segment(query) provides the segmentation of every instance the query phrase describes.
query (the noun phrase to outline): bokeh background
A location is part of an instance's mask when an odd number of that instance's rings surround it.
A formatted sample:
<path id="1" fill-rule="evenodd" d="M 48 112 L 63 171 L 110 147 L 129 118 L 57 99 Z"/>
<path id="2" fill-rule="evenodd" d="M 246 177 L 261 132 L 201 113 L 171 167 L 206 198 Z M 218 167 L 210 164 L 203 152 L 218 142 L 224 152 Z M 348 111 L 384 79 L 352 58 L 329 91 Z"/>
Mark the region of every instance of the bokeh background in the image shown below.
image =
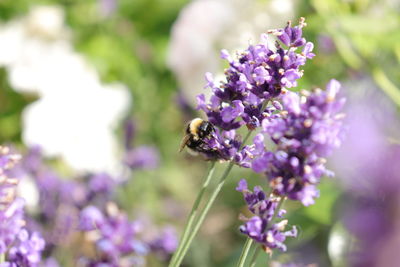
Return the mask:
<path id="1" fill-rule="evenodd" d="M 303 34 L 315 44 L 315 58 L 305 66 L 298 88 L 307 89 L 324 86 L 331 77 L 339 80 L 348 99 L 346 106 L 347 119 L 346 140 L 342 147 L 328 162 L 337 177 L 324 179 L 320 187 L 320 197 L 314 206 L 303 207 L 298 203 L 285 202 L 289 222 L 299 227 L 299 237 L 288 241 L 288 253 L 275 253 L 269 262 L 294 262 L 324 266 L 399 266 L 400 260 L 397 250 L 400 246 L 400 218 L 399 119 L 398 108 L 400 104 L 400 2 L 395 0 L 193 0 L 62 0 L 0 0 L 0 144 L 9 144 L 23 152 L 33 147 L 40 147 L 48 165 L 66 179 L 93 173 L 103 172 L 129 177 L 124 187 L 118 190 L 118 203 L 133 217 L 149 217 L 154 223 L 171 225 L 180 233 L 207 168 L 207 163 L 184 152 L 178 153 L 184 126 L 192 117 L 203 116 L 195 108 L 195 95 L 204 92 L 204 73 L 208 71 L 222 76 L 225 64 L 219 57 L 219 50 L 238 51 L 259 40 L 259 35 L 269 29 L 284 26 L 288 20 L 296 21 L 305 16 L 307 24 Z M 240 213 L 247 213 L 241 194 L 234 189 L 239 179 L 245 177 L 253 184 L 267 184 L 265 179 L 247 170 L 236 167 L 208 217 L 186 260 L 185 266 L 234 266 L 245 240 L 238 230 Z M 39 194 L 35 186 L 26 182 L 21 191 L 32 207 L 30 213 L 34 217 Z M 61 248 L 54 254 L 62 266 L 74 266 L 73 252 L 63 253 Z M 148 266 L 166 266 L 163 262 L 149 255 Z M 259 257 L 258 266 L 266 266 L 267 255 Z M 220 163 L 217 173 L 225 167 Z"/>

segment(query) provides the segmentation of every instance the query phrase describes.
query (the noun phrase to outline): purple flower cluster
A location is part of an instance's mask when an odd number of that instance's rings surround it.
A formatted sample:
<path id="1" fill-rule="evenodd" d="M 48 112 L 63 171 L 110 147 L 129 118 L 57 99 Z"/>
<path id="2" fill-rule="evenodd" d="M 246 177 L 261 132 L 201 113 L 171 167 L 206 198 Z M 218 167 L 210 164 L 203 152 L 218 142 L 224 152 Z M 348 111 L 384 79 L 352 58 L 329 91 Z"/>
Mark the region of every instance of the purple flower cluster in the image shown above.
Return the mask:
<path id="1" fill-rule="evenodd" d="M 355 81 L 349 82 L 348 86 L 354 87 L 354 93 L 349 92 L 347 109 L 346 126 L 348 130 L 344 141 L 340 149 L 334 154 L 332 162 L 338 177 L 345 190 L 341 196 L 341 219 L 346 232 L 333 230 L 332 235 L 346 238 L 350 236 L 353 246 L 346 243 L 339 248 L 332 246 L 333 251 L 340 249 L 347 260 L 347 265 L 355 267 L 368 266 L 397 266 L 400 261 L 398 250 L 400 246 L 400 233 L 399 229 L 400 217 L 400 164 L 400 144 L 390 140 L 399 140 L 400 126 L 397 108 L 392 101 L 381 92 L 369 78 L 363 77 Z"/>
<path id="2" fill-rule="evenodd" d="M 39 193 L 39 208 L 32 218 L 27 221 L 29 228 L 41 232 L 46 240 L 46 253 L 51 255 L 53 251 L 72 242 L 76 242 L 82 237 L 81 232 L 85 232 L 84 237 L 93 244 L 100 257 L 92 257 L 85 251 L 79 251 L 80 264 L 87 266 L 97 266 L 103 264 L 110 264 L 105 266 L 139 266 L 145 263 L 144 256 L 149 253 L 153 253 L 159 256 L 161 260 L 166 260 L 175 249 L 177 244 L 176 235 L 172 229 L 167 229 L 155 238 L 144 241 L 140 236 L 144 231 L 144 227 L 137 221 L 130 221 L 125 213 L 121 212 L 113 202 L 117 188 L 125 182 L 126 178 L 117 179 L 105 173 L 82 175 L 70 178 L 65 178 L 61 176 L 51 167 L 47 164 L 42 156 L 40 148 L 36 147 L 30 149 L 13 172 L 22 176 L 26 179 L 32 179 Z M 137 165 L 133 169 L 148 167 L 149 160 L 141 160 L 138 156 L 138 161 L 142 163 Z M 152 150 L 151 154 L 155 155 L 156 151 Z M 103 207 L 108 207 L 104 212 Z"/>
<path id="3" fill-rule="evenodd" d="M 302 38 L 302 28 L 306 25 L 302 17 L 298 26 L 292 27 L 290 21 L 284 29 L 268 31 L 278 38 L 274 48 L 269 48 L 266 34 L 261 36 L 261 44 L 251 45 L 234 60 L 226 51 L 222 50 L 222 58 L 228 61 L 230 67 L 225 70 L 226 81 L 217 84 L 210 73 L 206 74 L 207 85 L 213 92 L 208 102 L 204 94 L 197 96 L 198 108 L 205 112 L 210 122 L 221 130 L 215 131 L 215 137 L 208 143 L 210 150 L 219 152 L 218 158 L 227 160 L 234 159 L 240 166 L 249 167 L 243 162 L 245 155 L 239 150 L 241 143 L 240 138 L 237 137 L 234 130 L 245 124 L 250 131 L 261 126 L 261 122 L 268 116 L 272 115 L 280 105 L 273 100 L 280 95 L 283 88 L 290 88 L 297 85 L 296 81 L 302 76 L 304 72 L 299 68 L 315 55 L 311 52 L 314 45 Z M 266 106 L 269 101 L 272 105 Z M 296 51 L 301 48 L 301 52 Z"/>
<path id="4" fill-rule="evenodd" d="M 321 177 L 332 173 L 325 168 L 325 157 L 329 155 L 333 148 L 338 147 L 341 141 L 342 116 L 339 112 L 345 102 L 344 98 L 337 97 L 341 85 L 335 79 L 329 82 L 325 91 L 319 89 L 309 92 L 304 90 L 300 93 L 291 92 L 286 89 L 297 86 L 297 80 L 304 74 L 300 67 L 313 57 L 313 44 L 302 37 L 302 29 L 305 25 L 304 18 L 301 18 L 298 26 L 292 26 L 290 22 L 284 29 L 271 30 L 267 33 L 277 36 L 277 40 L 274 50 L 269 48 L 266 41 L 267 35 L 263 35 L 263 43 L 254 46 L 250 45 L 246 51 L 239 54 L 236 61 L 224 50 L 221 56 L 229 62 L 229 67 L 225 72 L 226 81 L 217 86 L 210 74 L 206 75 L 207 85 L 213 92 L 208 102 L 203 94 L 198 96 L 198 108 L 205 112 L 210 122 L 217 128 L 211 137 L 205 140 L 204 150 L 211 152 L 208 157 L 233 161 L 240 166 L 250 168 L 257 172 L 265 173 L 275 194 L 295 200 L 299 200 L 305 205 L 313 204 L 318 194 L 316 187 Z M 261 133 L 257 134 L 251 145 L 243 146 L 241 138 L 235 131 L 245 124 L 250 131 L 261 127 Z M 264 142 L 265 136 L 269 137 L 275 146 L 271 147 Z M 301 53 L 296 51 L 302 47 Z"/>
<path id="5" fill-rule="evenodd" d="M 111 202 L 107 204 L 106 213 L 93 206 L 89 206 L 83 209 L 80 215 L 79 228 L 86 233 L 85 237 L 90 242 L 94 244 L 98 256 L 92 259 L 88 258 L 82 259 L 86 262 L 88 266 L 97 266 L 101 264 L 105 266 L 141 266 L 145 264 L 145 257 L 149 252 L 154 252 L 163 256 L 167 257 L 176 249 L 178 241 L 175 233 L 171 228 L 167 228 L 155 240 L 146 241 L 141 236 L 145 226 L 139 221 L 130 221 L 126 215 L 118 209 L 116 205 Z"/>
<path id="6" fill-rule="evenodd" d="M 10 171 L 18 160 L 19 156 L 11 154 L 7 147 L 0 147 L 0 198 L 1 202 L 0 211 L 0 254 L 5 261 L 1 262 L 1 266 L 37 266 L 41 259 L 41 253 L 45 247 L 45 242 L 37 232 L 33 232 L 31 236 L 25 228 L 25 224 L 24 207 L 25 203 L 24 199 L 16 196 L 16 188 L 18 181 L 17 179 L 8 177 Z"/>
<path id="7" fill-rule="evenodd" d="M 82 208 L 89 204 L 97 205 L 101 206 L 111 199 L 116 188 L 117 184 L 116 180 L 106 173 L 100 173 L 83 177 L 65 178 L 61 176 L 46 164 L 42 156 L 40 148 L 37 147 L 30 149 L 14 172 L 26 177 L 23 179 L 32 179 L 39 193 L 39 200 L 37 213 L 30 222 L 29 227 L 42 232 L 47 242 L 49 250 L 54 246 L 64 243 L 66 239 L 70 238 L 76 231 L 79 213 Z"/>
<path id="8" fill-rule="evenodd" d="M 290 231 L 284 231 L 288 221 L 286 220 L 282 220 L 278 223 L 273 221 L 275 215 L 281 218 L 286 211 L 278 208 L 279 197 L 267 196 L 260 186 L 254 187 L 254 191 L 252 192 L 248 189 L 246 180 L 242 179 L 239 184 L 236 190 L 242 192 L 249 209 L 254 215 L 251 219 L 241 218 L 246 221 L 245 224 L 240 227 L 240 231 L 262 245 L 265 251 L 272 252 L 272 249 L 278 248 L 283 251 L 286 251 L 286 247 L 284 243 L 286 237 L 297 237 L 297 230 L 294 225 Z"/>
<path id="9" fill-rule="evenodd" d="M 323 175 L 333 175 L 330 171 L 325 168 L 326 158 L 333 149 L 340 145 L 342 136 L 341 130 L 343 114 L 339 113 L 345 101 L 344 97 L 336 99 L 341 85 L 335 80 L 331 80 L 328 84 L 326 90 L 317 89 L 310 93 L 305 91 L 301 95 L 291 92 L 287 92 L 282 95 L 283 109 L 275 116 L 264 119 L 262 123 L 263 132 L 268 135 L 276 146 L 274 151 L 265 149 L 252 163 L 252 170 L 265 173 L 270 180 L 270 184 L 275 194 L 289 197 L 294 200 L 299 200 L 306 206 L 314 203 L 314 198 L 318 196 L 316 186 Z"/>
<path id="10" fill-rule="evenodd" d="M 290 21 L 284 29 L 269 30 L 268 34 L 276 36 L 275 48 L 270 48 L 267 41 L 268 35 L 262 35 L 260 44 L 250 46 L 235 59 L 223 49 L 222 58 L 228 61 L 229 67 L 225 71 L 225 81 L 217 84 L 210 73 L 206 74 L 207 86 L 213 92 L 208 100 L 203 94 L 197 97 L 198 109 L 204 111 L 208 119 L 217 129 L 203 141 L 202 147 L 207 158 L 229 160 L 242 167 L 251 168 L 256 172 L 265 174 L 270 182 L 271 192 L 275 197 L 266 196 L 260 187 L 256 187 L 253 193 L 248 190 L 244 180 L 237 189 L 243 193 L 250 211 L 256 216 L 249 218 L 240 231 L 270 250 L 274 248 L 286 249 L 283 242 L 287 236 L 295 236 L 295 228 L 291 231 L 283 232 L 287 221 L 272 223 L 277 207 L 277 198 L 287 198 L 300 201 L 306 206 L 314 203 L 314 198 L 318 197 L 319 193 L 316 187 L 322 176 L 334 174 L 325 168 L 326 158 L 333 149 L 341 144 L 343 114 L 339 113 L 345 102 L 344 98 L 338 97 L 340 86 L 339 81 L 331 80 L 325 90 L 317 89 L 311 91 L 292 92 L 287 89 L 297 87 L 297 80 L 303 76 L 302 66 L 315 56 L 312 52 L 314 45 L 302 36 L 302 30 L 306 21 L 302 17 L 297 26 L 292 26 Z M 250 132 L 259 129 L 251 144 L 245 145 L 236 130 L 245 125 Z"/>
<path id="11" fill-rule="evenodd" d="M 6 209 L 9 205 L 15 198 L 15 193 L 16 185 L 19 181 L 17 179 L 8 177 L 8 171 L 14 167 L 15 163 L 19 161 L 19 156 L 10 153 L 9 148 L 0 146 L 0 210 Z"/>
<path id="12" fill-rule="evenodd" d="M 378 153 L 373 161 L 367 160 L 360 166 L 355 167 L 355 173 L 362 175 L 364 184 L 358 187 L 353 183 L 344 194 L 346 202 L 342 216 L 343 224 L 355 239 L 357 246 L 351 247 L 352 251 L 347 254 L 349 265 L 357 267 L 366 266 L 397 266 L 400 258 L 397 248 L 400 246 L 400 234 L 398 226 L 400 221 L 399 213 L 400 209 L 398 204 L 400 200 L 400 167 L 398 163 L 400 159 L 400 145 L 396 144 L 392 144 L 382 148 L 384 149 Z M 346 158 L 352 166 L 355 166 L 361 159 L 349 157 L 343 153 L 347 151 L 342 151 L 340 155 Z M 354 149 L 355 145 L 347 142 L 346 149 Z M 358 153 L 371 153 L 366 148 L 362 148 Z M 352 175 L 343 177 L 347 179 L 353 179 Z M 352 128 L 356 131 L 360 130 Z M 360 143 L 363 141 L 355 141 Z"/>
<path id="13" fill-rule="evenodd" d="M 8 255 L 8 259 L 10 266 L 36 266 L 36 264 L 40 262 L 41 258 L 41 253 L 44 249 L 45 245 L 44 239 L 36 232 L 30 235 L 26 229 L 22 229 L 17 235 L 17 239 L 15 243 L 9 250 Z"/>

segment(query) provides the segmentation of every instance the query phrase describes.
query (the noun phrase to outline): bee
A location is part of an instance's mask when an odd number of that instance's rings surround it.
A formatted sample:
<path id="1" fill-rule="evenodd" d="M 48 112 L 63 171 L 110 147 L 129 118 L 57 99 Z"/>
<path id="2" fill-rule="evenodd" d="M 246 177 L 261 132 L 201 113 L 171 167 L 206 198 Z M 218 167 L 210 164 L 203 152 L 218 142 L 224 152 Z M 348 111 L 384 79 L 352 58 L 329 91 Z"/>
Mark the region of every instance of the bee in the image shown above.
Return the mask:
<path id="1" fill-rule="evenodd" d="M 200 118 L 195 118 L 188 123 L 185 131 L 185 135 L 182 140 L 180 148 L 180 152 L 187 146 L 191 150 L 195 152 L 203 152 L 207 153 L 213 151 L 206 144 L 203 140 L 211 135 L 211 133 L 215 131 L 213 124 Z"/>

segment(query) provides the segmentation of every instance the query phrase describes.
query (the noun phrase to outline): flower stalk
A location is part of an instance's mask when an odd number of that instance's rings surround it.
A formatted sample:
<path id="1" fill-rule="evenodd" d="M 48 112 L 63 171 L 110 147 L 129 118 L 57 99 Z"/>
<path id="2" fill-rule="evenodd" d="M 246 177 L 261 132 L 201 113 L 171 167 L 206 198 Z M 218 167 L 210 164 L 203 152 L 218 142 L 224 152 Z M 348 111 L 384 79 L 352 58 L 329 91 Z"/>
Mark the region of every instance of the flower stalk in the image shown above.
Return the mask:
<path id="1" fill-rule="evenodd" d="M 243 267 L 245 264 L 248 255 L 254 242 L 253 238 L 248 237 L 244 246 L 240 257 L 238 263 L 237 267 Z M 270 219 L 270 223 L 274 223 L 277 215 L 286 199 L 286 198 L 282 197 L 284 198 L 280 198 L 272 216 Z M 254 266 L 255 265 L 258 254 L 261 249 L 258 247 L 256 247 L 252 257 L 251 259 L 250 266 Z"/>
<path id="2" fill-rule="evenodd" d="M 206 178 L 198 195 L 197 196 L 189 215 L 189 217 L 184 230 L 179 246 L 174 254 L 172 258 L 169 266 L 174 266 L 175 261 L 179 258 L 183 248 L 189 236 L 189 234 L 192 229 L 193 224 L 198 211 L 198 208 L 205 192 L 209 184 L 214 173 L 215 167 L 215 162 L 214 160 L 211 164 L 211 165 Z"/>
<path id="3" fill-rule="evenodd" d="M 252 246 L 254 241 L 250 238 L 247 238 L 247 239 L 244 246 L 240 257 L 238 262 L 237 267 L 242 267 L 244 266 L 249 252 Z"/>
<path id="4" fill-rule="evenodd" d="M 176 261 L 171 261 L 169 267 L 176 267 L 180 265 L 184 258 L 193 240 L 200 228 L 205 218 L 216 199 L 224 184 L 229 174 L 235 163 L 232 159 L 228 165 L 220 179 L 216 187 L 212 193 L 204 208 L 201 212 L 197 221 L 192 230 L 193 231 L 188 231 L 190 234 L 185 243 L 181 243 L 182 248 L 179 252 L 179 255 L 176 256 Z M 253 131 L 249 131 L 244 138 L 241 146 L 243 146 L 249 138 L 252 132 Z"/>
<path id="5" fill-rule="evenodd" d="M 170 265 L 171 267 L 175 267 L 180 266 L 193 240 L 200 228 L 204 220 L 215 200 L 222 188 L 234 164 L 232 160 L 227 167 L 224 173 L 220 179 L 217 186 L 215 188 L 201 213 L 199 214 L 199 218 L 193 228 L 187 240 L 183 245 L 182 251 L 174 264 Z"/>
<path id="6" fill-rule="evenodd" d="M 249 266 L 252 267 L 254 267 L 256 264 L 258 256 L 261 250 L 261 248 L 260 247 L 256 247 L 254 251 L 251 259 L 250 264 Z"/>

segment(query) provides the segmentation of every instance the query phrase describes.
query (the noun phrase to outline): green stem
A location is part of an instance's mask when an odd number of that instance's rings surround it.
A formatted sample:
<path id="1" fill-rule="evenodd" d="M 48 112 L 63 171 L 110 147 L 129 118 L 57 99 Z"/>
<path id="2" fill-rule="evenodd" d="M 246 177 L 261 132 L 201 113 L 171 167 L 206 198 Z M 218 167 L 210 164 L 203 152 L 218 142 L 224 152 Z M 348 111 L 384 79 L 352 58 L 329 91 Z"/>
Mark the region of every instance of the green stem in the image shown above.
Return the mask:
<path id="1" fill-rule="evenodd" d="M 242 144 L 241 145 L 239 150 L 241 150 L 244 146 L 245 142 L 246 143 L 252 132 L 253 131 L 248 131 L 248 132 L 243 140 Z"/>
<path id="2" fill-rule="evenodd" d="M 254 267 L 256 263 L 257 258 L 261 250 L 261 248 L 260 247 L 256 247 L 254 252 L 250 263 L 250 267 Z"/>
<path id="3" fill-rule="evenodd" d="M 0 254 L 0 264 L 5 262 L 5 253 L 1 253 L 3 254 Z"/>
<path id="4" fill-rule="evenodd" d="M 185 227 L 184 232 L 181 238 L 179 246 L 175 252 L 173 256 L 169 265 L 169 266 L 173 266 L 174 263 L 179 256 L 182 250 L 183 246 L 186 241 L 188 237 L 196 216 L 197 214 L 198 208 L 205 191 L 209 184 L 213 175 L 215 168 L 215 162 L 214 160 L 211 164 L 211 165 L 206 178 L 199 193 L 198 194 L 196 199 L 190 212 L 188 220 Z"/>
<path id="5" fill-rule="evenodd" d="M 243 248 L 241 255 L 238 262 L 237 267 L 243 267 L 246 261 L 247 257 L 248 254 L 253 243 L 253 239 L 252 239 L 248 237 Z"/>
<path id="6" fill-rule="evenodd" d="M 205 218 L 217 197 L 223 186 L 231 170 L 234 165 L 234 161 L 230 160 L 229 164 L 224 172 L 212 194 L 201 213 L 199 214 L 199 218 L 189 236 L 185 244 L 181 245 L 183 246 L 179 256 L 176 257 L 176 261 L 169 265 L 171 267 L 179 267 L 184 258 L 193 240 L 200 228 Z M 247 140 L 253 132 L 249 131 L 243 140 L 241 147 L 242 148 Z"/>
<path id="7" fill-rule="evenodd" d="M 217 186 L 214 190 L 210 198 L 202 211 L 199 216 L 199 218 L 194 227 L 188 238 L 186 243 L 183 246 L 182 251 L 172 266 L 176 267 L 180 265 L 190 246 L 193 240 L 205 218 L 205 217 L 210 209 L 216 198 L 223 186 L 228 175 L 234 164 L 234 163 L 235 162 L 231 161 L 228 166 L 224 173 L 220 179 Z"/>

